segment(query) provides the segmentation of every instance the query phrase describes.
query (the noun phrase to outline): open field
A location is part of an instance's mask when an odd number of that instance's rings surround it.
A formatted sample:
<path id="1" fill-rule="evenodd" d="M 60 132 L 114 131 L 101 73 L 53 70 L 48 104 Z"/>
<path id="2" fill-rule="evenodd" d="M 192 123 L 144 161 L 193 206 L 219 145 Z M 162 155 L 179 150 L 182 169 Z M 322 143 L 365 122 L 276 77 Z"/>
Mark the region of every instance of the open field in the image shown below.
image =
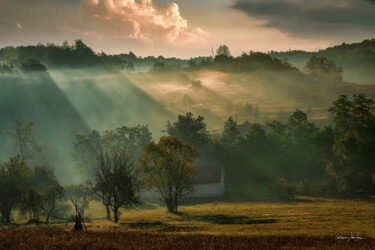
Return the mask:
<path id="1" fill-rule="evenodd" d="M 73 224 L 54 224 L 46 226 L 17 226 L 10 228 L 5 227 L 0 230 L 0 249 L 19 248 L 23 249 L 38 248 L 84 248 L 88 249 L 99 248 L 166 248 L 187 249 L 210 248 L 237 249 L 241 248 L 274 249 L 282 246 L 286 248 L 305 248 L 320 249 L 325 248 L 348 249 L 366 249 L 375 248 L 375 202 L 371 200 L 320 199 L 304 197 L 300 197 L 296 202 L 260 202 L 234 203 L 214 202 L 181 206 L 178 214 L 171 214 L 166 212 L 166 208 L 155 203 L 147 203 L 140 209 L 123 210 L 119 225 L 105 220 L 105 208 L 98 202 L 92 202 L 86 213 L 91 219 L 91 223 L 87 223 L 88 232 L 80 233 L 69 232 Z M 340 235 L 348 238 L 353 235 L 365 238 L 360 240 L 340 240 L 335 238 Z"/>

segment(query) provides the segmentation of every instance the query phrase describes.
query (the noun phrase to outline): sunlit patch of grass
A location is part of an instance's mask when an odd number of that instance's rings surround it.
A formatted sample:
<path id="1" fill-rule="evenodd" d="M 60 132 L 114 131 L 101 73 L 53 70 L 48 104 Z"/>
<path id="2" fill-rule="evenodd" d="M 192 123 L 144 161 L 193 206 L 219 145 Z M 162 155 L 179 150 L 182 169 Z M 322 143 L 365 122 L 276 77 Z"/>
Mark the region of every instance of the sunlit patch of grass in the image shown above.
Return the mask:
<path id="1" fill-rule="evenodd" d="M 300 246 L 322 246 L 319 240 L 323 237 L 327 244 L 336 247 L 334 238 L 338 235 L 359 235 L 371 241 L 375 236 L 375 201 L 370 199 L 364 200 L 328 199 L 324 198 L 296 197 L 296 201 L 290 202 L 220 202 L 222 201 L 204 203 L 197 201 L 179 207 L 179 212 L 175 214 L 168 213 L 166 208 L 160 201 L 154 202 L 147 202 L 139 208 L 127 209 L 122 209 L 119 224 L 105 220 L 106 212 L 105 207 L 98 201 L 92 201 L 85 213 L 91 217 L 91 222 L 86 222 L 88 231 L 99 233 L 95 237 L 109 237 L 105 232 L 110 232 L 124 238 L 130 237 L 126 234 L 134 232 L 145 237 L 158 237 L 171 239 L 169 235 L 186 235 L 192 241 L 200 239 L 201 235 L 213 235 L 220 238 L 222 235 L 251 237 L 251 239 L 261 238 L 266 239 L 286 239 Z M 73 223 L 63 223 L 54 225 L 48 225 L 49 229 L 60 228 L 59 230 L 70 231 L 73 227 Z M 32 230 L 39 230 L 48 226 L 28 226 L 18 226 L 19 230 L 25 228 Z M 246 237 L 245 242 L 251 244 Z M 76 236 L 66 235 L 67 238 Z M 276 246 L 271 244 L 265 247 Z M 165 243 L 159 243 L 161 247 Z M 141 243 L 135 242 L 136 245 Z"/>

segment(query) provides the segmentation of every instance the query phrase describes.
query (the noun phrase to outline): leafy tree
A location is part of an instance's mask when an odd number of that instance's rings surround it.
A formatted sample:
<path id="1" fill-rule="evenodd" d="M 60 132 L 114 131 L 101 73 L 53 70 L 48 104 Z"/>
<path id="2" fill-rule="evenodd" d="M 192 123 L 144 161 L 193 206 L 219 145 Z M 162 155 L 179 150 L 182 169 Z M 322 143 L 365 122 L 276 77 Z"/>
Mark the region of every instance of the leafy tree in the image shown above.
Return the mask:
<path id="1" fill-rule="evenodd" d="M 20 201 L 20 205 L 19 205 L 21 213 L 25 214 L 29 212 L 38 225 L 39 223 L 39 217 L 44 205 L 45 199 L 44 195 L 38 193 L 36 189 L 34 188 L 29 188 L 26 192 L 21 198 Z"/>
<path id="2" fill-rule="evenodd" d="M 366 98 L 365 94 L 354 95 L 353 100 L 349 100 L 345 95 L 341 95 L 332 105 L 328 110 L 331 114 L 336 132 L 335 135 L 333 149 L 334 157 L 327 163 L 327 172 L 336 179 L 338 191 L 339 193 L 348 195 L 353 194 L 354 189 L 375 190 L 371 177 L 374 172 L 373 167 L 375 163 L 375 158 L 373 153 L 375 149 L 375 117 L 372 110 L 374 109 L 374 100 Z"/>
<path id="3" fill-rule="evenodd" d="M 102 147 L 104 150 L 117 151 L 124 151 L 122 150 L 128 151 L 129 155 L 135 159 L 134 160 L 139 158 L 143 151 L 145 146 L 151 141 L 152 137 L 147 126 L 143 126 L 129 127 L 124 126 L 112 131 L 105 131 L 101 138 Z"/>
<path id="4" fill-rule="evenodd" d="M 72 152 L 71 154 L 73 159 L 76 164 L 76 167 L 80 172 L 85 173 L 86 176 L 90 176 L 92 173 L 92 166 L 94 166 L 96 162 L 96 158 L 99 153 L 102 152 L 101 137 L 99 131 L 93 130 L 92 132 L 86 135 L 81 135 L 77 134 L 74 139 L 72 147 Z"/>
<path id="5" fill-rule="evenodd" d="M 23 70 L 27 72 L 38 72 L 36 71 L 42 72 L 46 72 L 47 70 L 46 66 L 39 61 L 39 60 L 31 58 L 29 58 L 21 63 L 22 67 Z"/>
<path id="6" fill-rule="evenodd" d="M 153 188 L 157 189 L 167 206 L 169 212 L 176 213 L 180 201 L 193 193 L 193 186 L 192 181 L 196 176 L 196 170 L 193 163 L 198 154 L 197 150 L 186 142 L 183 142 L 176 138 L 170 137 L 162 137 L 158 144 L 152 142 L 146 146 L 145 150 L 140 159 L 140 170 L 145 179 L 146 186 L 149 188 Z"/>
<path id="7" fill-rule="evenodd" d="M 72 200 L 76 201 L 79 206 L 80 213 L 83 218 L 84 218 L 85 214 L 85 210 L 89 207 L 89 203 L 92 199 L 93 195 L 92 190 L 88 184 L 86 183 L 80 183 L 82 184 L 74 185 L 69 185 L 65 187 L 65 197 L 69 199 L 74 199 Z"/>
<path id="8" fill-rule="evenodd" d="M 353 96 L 353 101 L 349 100 L 346 95 L 340 95 L 338 99 L 332 103 L 332 106 L 328 110 L 331 114 L 336 129 L 340 132 L 351 131 L 355 130 L 359 132 L 364 133 L 370 132 L 373 127 L 375 120 L 373 112 L 374 106 L 374 100 L 366 98 L 366 94 L 359 94 Z"/>
<path id="9" fill-rule="evenodd" d="M 310 75 L 323 77 L 334 78 L 332 79 L 342 80 L 342 76 L 343 70 L 341 67 L 337 67 L 335 63 L 331 60 L 330 60 L 323 56 L 312 56 L 307 64 L 306 63 L 305 69 Z"/>
<path id="10" fill-rule="evenodd" d="M 220 56 L 231 57 L 231 54 L 229 49 L 227 45 L 220 45 L 216 51 L 216 56 Z"/>
<path id="11" fill-rule="evenodd" d="M 46 213 L 46 223 L 48 223 L 51 215 L 56 207 L 56 203 L 62 199 L 64 194 L 64 188 L 61 186 L 56 177 L 53 168 L 46 166 L 35 166 L 33 170 L 33 174 L 31 180 L 31 185 L 36 188 L 37 191 L 44 196 L 44 200 L 43 209 Z"/>
<path id="12" fill-rule="evenodd" d="M 94 181 L 94 190 L 99 193 L 105 206 L 112 208 L 115 223 L 118 222 L 120 213 L 119 209 L 124 206 L 127 207 L 140 204 L 140 196 L 141 182 L 139 181 L 138 174 L 136 171 L 134 162 L 126 152 L 122 151 L 107 151 L 99 155 L 97 164 L 95 168 Z M 109 215 L 107 210 L 107 220 Z"/>
<path id="13" fill-rule="evenodd" d="M 92 177 L 93 169 L 97 162 L 97 156 L 104 151 L 127 151 L 132 156 L 134 161 L 137 160 L 142 153 L 145 146 L 151 141 L 152 137 L 147 126 L 143 126 L 129 127 L 123 126 L 114 130 L 105 131 L 101 136 L 98 131 L 94 130 L 90 133 L 86 135 L 76 135 L 73 144 L 72 156 L 77 165 L 78 169 L 85 173 L 87 177 Z"/>
<path id="14" fill-rule="evenodd" d="M 194 117 L 192 113 L 188 112 L 185 116 L 179 114 L 177 122 L 171 124 L 168 120 L 167 127 L 167 132 L 171 137 L 175 137 L 180 139 L 181 141 L 185 141 L 197 147 L 202 147 L 206 146 L 209 142 L 209 133 L 206 128 L 208 126 L 203 122 L 204 118 L 200 116 Z"/>
<path id="15" fill-rule="evenodd" d="M 224 126 L 224 131 L 222 135 L 223 142 L 227 144 L 233 144 L 235 141 L 237 137 L 241 135 L 238 129 L 237 128 L 237 122 L 232 118 L 234 117 L 229 117 Z"/>
<path id="16" fill-rule="evenodd" d="M 35 126 L 34 122 L 25 118 L 17 118 L 8 126 L 8 130 L 6 132 L 10 137 L 14 150 L 15 154 L 19 154 L 22 157 L 26 158 L 30 160 L 34 160 L 42 154 L 42 150 L 41 146 L 36 143 L 33 130 Z"/>
<path id="17" fill-rule="evenodd" d="M 0 165 L 0 211 L 6 223 L 10 223 L 10 217 L 12 209 L 17 205 L 20 198 L 25 192 L 29 185 L 30 179 L 30 170 L 25 159 L 19 155 L 10 158 L 9 162 L 6 162 Z"/>
<path id="18" fill-rule="evenodd" d="M 307 114 L 297 109 L 290 117 L 288 120 L 287 127 L 288 127 L 289 135 L 294 140 L 307 139 L 311 138 L 311 137 L 316 130 L 316 129 L 315 125 L 308 120 Z"/>

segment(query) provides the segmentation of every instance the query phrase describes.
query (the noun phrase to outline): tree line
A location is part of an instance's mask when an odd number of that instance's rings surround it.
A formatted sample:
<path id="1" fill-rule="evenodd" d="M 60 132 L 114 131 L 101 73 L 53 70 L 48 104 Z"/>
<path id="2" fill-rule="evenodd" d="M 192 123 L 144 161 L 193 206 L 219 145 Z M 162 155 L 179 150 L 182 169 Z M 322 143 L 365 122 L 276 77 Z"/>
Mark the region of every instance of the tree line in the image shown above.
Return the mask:
<path id="1" fill-rule="evenodd" d="M 280 199 L 293 199 L 295 194 L 322 196 L 339 196 L 352 197 L 358 195 L 375 194 L 375 171 L 374 167 L 375 129 L 374 100 L 368 98 L 362 93 L 350 98 L 341 94 L 328 109 L 332 121 L 331 125 L 321 128 L 316 126 L 302 110 L 296 110 L 285 123 L 276 120 L 262 124 L 256 123 L 252 124 L 244 137 L 239 130 L 237 122 L 230 116 L 224 124 L 223 133 L 219 136 L 210 135 L 203 117 L 189 113 L 178 116 L 175 122 L 167 122 L 165 131 L 167 135 L 154 142 L 147 126 L 123 127 L 102 132 L 94 130 L 86 134 L 77 134 L 72 145 L 72 154 L 77 170 L 82 176 L 82 184 L 61 187 L 51 166 L 39 164 L 34 157 L 42 152 L 34 138 L 32 130 L 34 124 L 26 119 L 17 119 L 10 125 L 8 130 L 16 155 L 0 165 L 0 210 L 4 222 L 9 223 L 12 210 L 16 208 L 20 211 L 20 216 L 28 214 L 38 222 L 41 212 L 46 216 L 46 223 L 51 216 L 56 216 L 56 204 L 68 197 L 78 201 L 82 216 L 92 198 L 101 201 L 106 208 L 108 218 L 118 222 L 121 214 L 121 208 L 128 208 L 142 204 L 142 193 L 146 189 L 152 189 L 159 193 L 169 212 L 177 212 L 179 204 L 194 192 L 193 183 L 197 177 L 195 164 L 222 164 L 225 170 L 226 184 L 239 183 L 259 183 L 271 186 Z M 28 162 L 33 162 L 30 168 Z"/>

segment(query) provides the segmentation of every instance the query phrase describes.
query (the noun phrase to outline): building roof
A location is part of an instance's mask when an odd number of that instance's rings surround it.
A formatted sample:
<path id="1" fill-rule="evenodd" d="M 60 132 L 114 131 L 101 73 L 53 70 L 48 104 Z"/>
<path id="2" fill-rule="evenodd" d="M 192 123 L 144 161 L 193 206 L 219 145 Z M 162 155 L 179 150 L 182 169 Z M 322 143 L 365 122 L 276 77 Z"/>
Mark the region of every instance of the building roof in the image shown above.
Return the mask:
<path id="1" fill-rule="evenodd" d="M 196 166 L 198 178 L 192 181 L 194 185 L 199 184 L 208 184 L 221 183 L 222 167 L 221 165 L 199 165 L 197 166 Z"/>

